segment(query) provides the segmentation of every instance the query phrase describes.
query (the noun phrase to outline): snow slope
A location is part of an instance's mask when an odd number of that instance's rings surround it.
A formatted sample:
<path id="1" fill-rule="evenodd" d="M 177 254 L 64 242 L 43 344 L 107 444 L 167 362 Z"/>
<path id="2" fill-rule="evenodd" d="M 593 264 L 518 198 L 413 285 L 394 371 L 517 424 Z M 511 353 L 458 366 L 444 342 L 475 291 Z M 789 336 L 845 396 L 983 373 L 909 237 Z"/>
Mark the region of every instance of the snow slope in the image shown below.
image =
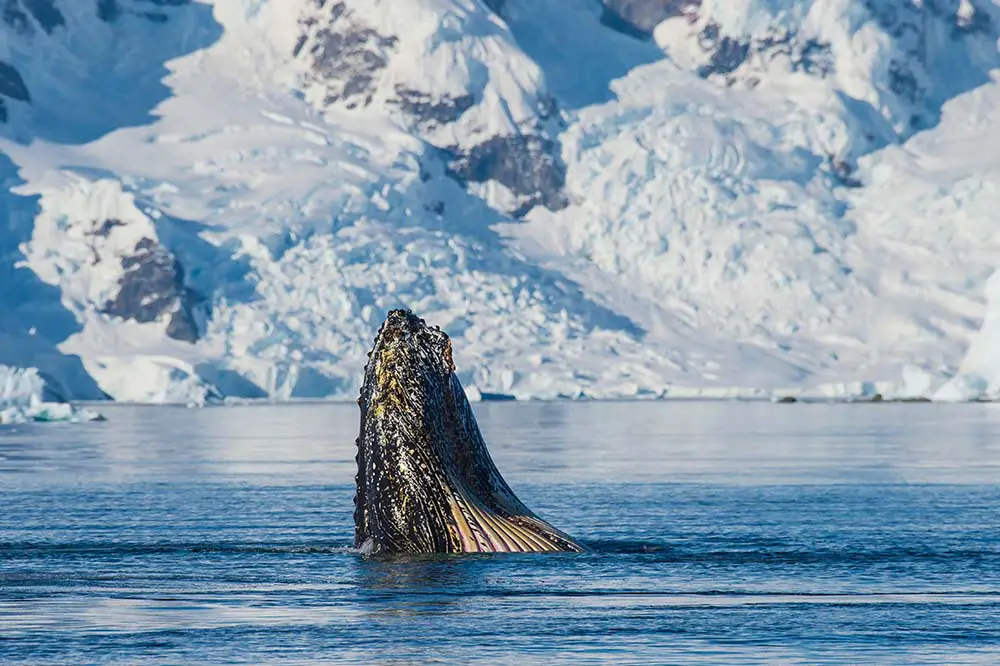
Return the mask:
<path id="1" fill-rule="evenodd" d="M 784 375 L 766 379 L 764 386 L 829 384 L 834 392 L 886 381 L 880 389 L 893 394 L 926 393 L 953 373 L 983 314 L 981 293 L 1000 250 L 989 230 L 996 205 L 997 159 L 990 108 L 997 89 L 988 69 L 996 64 L 996 9 L 984 4 L 993 32 L 933 45 L 957 61 L 953 69 L 921 73 L 927 89 L 905 100 L 875 74 L 897 61 L 911 62 L 901 46 L 881 35 L 865 50 L 863 36 L 873 31 L 880 19 L 831 3 L 704 4 L 697 20 L 674 18 L 657 27 L 656 37 L 674 59 L 638 67 L 612 85 L 617 101 L 585 108 L 562 137 L 572 206 L 556 213 L 534 211 L 526 224 L 508 225 L 507 232 L 531 257 L 572 277 L 601 302 L 612 303 L 646 331 L 649 344 L 686 348 L 707 334 L 723 338 L 716 350 L 736 342 L 771 351 L 787 365 Z M 983 77 L 989 82 L 946 105 L 941 123 L 899 146 L 913 128 L 894 117 L 916 118 L 964 80 L 972 84 Z M 825 39 L 824 67 L 802 66 L 803 41 Z M 927 199 L 950 199 L 961 214 L 940 218 Z M 718 371 L 691 368 L 695 383 L 715 381 Z M 970 141 L 984 141 L 982 154 L 970 154 Z M 759 365 L 717 360 L 722 368 Z M 855 19 L 836 25 L 824 19 L 832 15 Z M 900 155 L 922 152 L 905 165 Z M 785 35 L 777 55 L 774 34 Z M 861 172 L 845 167 L 861 158 Z M 720 65 L 720 50 L 732 60 Z M 706 26 L 715 40 L 706 44 Z"/>
<path id="2" fill-rule="evenodd" d="M 41 369 L 68 397 L 198 403 L 228 398 L 355 398 L 371 338 L 389 307 L 410 307 L 455 338 L 456 362 L 470 394 L 501 393 L 524 397 L 735 396 L 872 394 L 967 399 L 998 393 L 1000 361 L 992 349 L 997 320 L 984 295 L 1000 254 L 990 227 L 1000 207 L 1000 148 L 995 118 L 1000 10 L 993 2 L 802 1 L 600 2 L 596 0 L 218 1 L 212 3 L 147 0 L 14 2 L 0 41 L 0 175 L 0 281 L 0 363 Z"/>

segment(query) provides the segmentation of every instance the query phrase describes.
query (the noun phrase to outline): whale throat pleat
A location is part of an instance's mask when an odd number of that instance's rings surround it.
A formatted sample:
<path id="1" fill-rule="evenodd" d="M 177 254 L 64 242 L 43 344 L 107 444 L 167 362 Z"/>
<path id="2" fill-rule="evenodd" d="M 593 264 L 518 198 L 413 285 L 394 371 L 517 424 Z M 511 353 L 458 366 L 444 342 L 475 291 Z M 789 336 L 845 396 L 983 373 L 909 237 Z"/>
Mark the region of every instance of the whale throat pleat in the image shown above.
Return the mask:
<path id="1" fill-rule="evenodd" d="M 548 538 L 534 528 L 518 523 L 522 521 L 532 522 L 524 517 L 505 517 L 498 514 L 474 500 L 452 496 L 450 504 L 453 522 L 464 552 L 546 552 L 564 550 L 564 546 Z"/>

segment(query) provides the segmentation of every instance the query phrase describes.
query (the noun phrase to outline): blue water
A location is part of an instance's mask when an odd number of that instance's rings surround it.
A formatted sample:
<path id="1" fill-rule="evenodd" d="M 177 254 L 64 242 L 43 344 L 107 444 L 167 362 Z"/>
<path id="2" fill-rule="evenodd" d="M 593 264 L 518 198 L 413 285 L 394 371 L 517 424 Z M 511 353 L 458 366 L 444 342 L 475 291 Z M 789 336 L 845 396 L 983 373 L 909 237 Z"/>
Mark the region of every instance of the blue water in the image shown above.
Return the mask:
<path id="1" fill-rule="evenodd" d="M 2 426 L 0 437 L 0 663 L 429 663 L 832 663 L 1000 663 L 1000 409 L 992 405 L 786 405 L 721 403 L 492 403 L 476 408 L 496 463 L 523 500 L 551 522 L 595 547 L 594 554 L 433 557 L 372 561 L 350 552 L 356 409 L 353 405 L 258 406 L 206 409 L 110 407 L 106 424 Z"/>

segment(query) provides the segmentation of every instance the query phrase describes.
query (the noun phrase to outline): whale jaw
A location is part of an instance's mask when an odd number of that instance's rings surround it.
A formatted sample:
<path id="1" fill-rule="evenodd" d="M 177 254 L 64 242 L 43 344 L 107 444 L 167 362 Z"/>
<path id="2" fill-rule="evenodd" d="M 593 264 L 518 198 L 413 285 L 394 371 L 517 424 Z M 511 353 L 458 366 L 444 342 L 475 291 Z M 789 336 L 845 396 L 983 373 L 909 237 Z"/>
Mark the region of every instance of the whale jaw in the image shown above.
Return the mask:
<path id="1" fill-rule="evenodd" d="M 493 463 L 455 370 L 448 336 L 406 310 L 391 310 L 379 332 L 367 365 L 359 403 L 362 421 L 358 441 L 355 511 L 355 547 L 369 554 L 427 553 L 584 551 L 573 539 L 537 517 L 516 497 Z"/>

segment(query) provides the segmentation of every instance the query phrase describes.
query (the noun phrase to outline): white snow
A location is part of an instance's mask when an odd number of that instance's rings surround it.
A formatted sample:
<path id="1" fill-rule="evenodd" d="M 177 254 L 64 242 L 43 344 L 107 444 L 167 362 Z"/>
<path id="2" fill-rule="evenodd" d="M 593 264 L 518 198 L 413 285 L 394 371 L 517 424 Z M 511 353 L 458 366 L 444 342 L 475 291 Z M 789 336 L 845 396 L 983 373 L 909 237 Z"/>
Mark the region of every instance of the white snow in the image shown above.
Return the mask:
<path id="1" fill-rule="evenodd" d="M 0 365 L 0 425 L 15 424 L 33 421 L 41 422 L 62 421 L 76 422 L 97 420 L 101 417 L 92 411 L 75 407 L 67 403 L 48 402 L 44 400 L 45 382 L 35 368 L 16 368 Z"/>
<path id="2" fill-rule="evenodd" d="M 993 231 L 1000 206 L 999 8 L 983 1 L 954 1 L 954 31 L 938 18 L 922 42 L 849 0 L 706 0 L 694 18 L 667 19 L 645 43 L 601 26 L 595 2 L 507 0 L 502 19 L 475 0 L 345 2 L 347 21 L 395 40 L 373 80 L 367 105 L 327 99 L 344 84 L 321 77 L 292 55 L 306 19 L 324 21 L 331 7 L 296 1 L 218 0 L 171 8 L 163 25 L 128 14 L 110 26 L 83 9 L 66 10 L 69 29 L 2 42 L 0 58 L 18 63 L 33 103 L 15 105 L 0 148 L 14 164 L 0 196 L 20 237 L 8 247 L 0 238 L 0 279 L 7 264 L 37 277 L 18 298 L 0 294 L 0 362 L 44 369 L 70 397 L 84 392 L 83 375 L 115 400 L 201 404 L 227 398 L 355 398 L 371 339 L 388 309 L 405 305 L 451 333 L 460 375 L 472 398 L 491 393 L 527 398 L 870 396 L 964 400 L 1000 395 L 1000 286 L 989 278 L 1000 264 L 1000 239 Z M 498 182 L 462 186 L 449 177 L 435 149 L 471 147 L 487 139 L 541 128 L 560 139 L 570 206 L 555 212 L 537 206 L 523 221 L 507 218 L 518 197 Z M 122 276 L 121 262 L 143 237 L 165 245 L 185 264 L 190 285 L 210 300 L 212 317 L 196 345 L 169 339 L 165 320 L 141 324 L 100 313 Z M 475 102 L 456 122 L 416 126 L 392 101 L 400 87 L 437 97 L 473 94 Z M 713 60 L 702 44 L 712 28 L 750 45 L 746 59 L 725 74 L 696 75 Z M 816 58 L 825 75 L 804 71 L 800 61 L 812 42 L 826 46 Z M 561 115 L 542 118 L 538 111 L 552 93 L 562 105 Z M 51 324 L 28 336 L 43 297 Z M 861 186 L 848 189 L 833 171 L 845 162 Z M 787 50 L 767 45 L 790 34 Z M 307 49 L 317 42 L 317 23 L 308 32 Z M 882 9 L 899 0 L 867 3 Z"/>
<path id="3" fill-rule="evenodd" d="M 540 93 L 545 92 L 542 71 L 517 45 L 505 23 L 476 0 L 411 0 L 402 8 L 397 0 L 353 0 L 344 3 L 350 21 L 397 39 L 388 56 L 387 68 L 380 75 L 373 96 L 374 108 L 390 114 L 395 110 L 392 101 L 399 88 L 455 97 L 469 93 L 477 95 L 476 104 L 455 123 L 434 127 L 427 137 L 437 147 L 466 146 L 492 136 L 514 134 L 536 119 Z M 313 86 L 306 85 L 307 93 L 314 93 L 318 104 L 326 86 L 320 84 L 317 91 Z M 322 19 L 323 10 L 314 13 Z"/>

